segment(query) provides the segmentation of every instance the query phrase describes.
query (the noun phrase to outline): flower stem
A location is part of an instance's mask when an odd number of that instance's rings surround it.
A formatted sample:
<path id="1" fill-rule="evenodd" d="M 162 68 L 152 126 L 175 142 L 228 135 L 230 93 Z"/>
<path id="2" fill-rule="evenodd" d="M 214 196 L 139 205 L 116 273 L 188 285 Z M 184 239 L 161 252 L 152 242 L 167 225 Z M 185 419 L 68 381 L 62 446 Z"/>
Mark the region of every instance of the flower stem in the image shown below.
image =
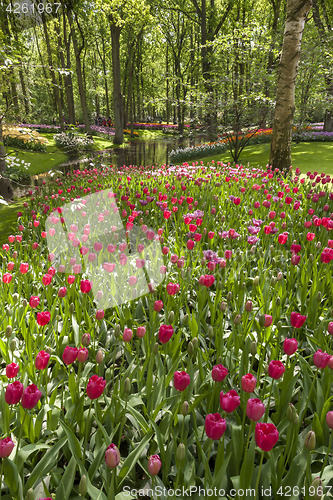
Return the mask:
<path id="1" fill-rule="evenodd" d="M 85 430 L 84 450 L 83 461 L 83 463 L 85 463 L 86 445 L 87 445 L 88 437 L 88 430 L 90 415 L 91 410 L 92 406 L 93 400 L 91 400 L 89 409 L 88 416 L 86 423 Z"/>
<path id="2" fill-rule="evenodd" d="M 260 462 L 258 476 L 256 481 L 255 492 L 258 492 L 259 483 L 261 472 L 262 466 L 264 455 L 264 451 L 262 451 Z"/>
<path id="3" fill-rule="evenodd" d="M 15 455 L 15 459 L 14 462 L 16 462 L 18 453 L 19 445 L 20 445 L 20 441 L 22 433 L 22 431 L 24 424 L 25 419 L 27 414 L 27 409 L 24 414 L 24 419 L 23 417 L 22 425 L 20 425 L 19 435 L 17 443 L 17 447 Z"/>
<path id="4" fill-rule="evenodd" d="M 210 443 L 208 452 L 207 457 L 206 466 L 205 483 L 205 489 L 207 492 L 207 478 L 208 474 L 209 462 L 210 454 L 213 441 L 214 440 L 210 439 Z"/>
<path id="5" fill-rule="evenodd" d="M 331 432 L 330 440 L 329 443 L 328 450 L 325 456 L 324 462 L 321 470 L 320 477 L 321 478 L 325 468 L 329 455 L 329 454 L 331 447 L 333 435 L 333 432 Z"/>

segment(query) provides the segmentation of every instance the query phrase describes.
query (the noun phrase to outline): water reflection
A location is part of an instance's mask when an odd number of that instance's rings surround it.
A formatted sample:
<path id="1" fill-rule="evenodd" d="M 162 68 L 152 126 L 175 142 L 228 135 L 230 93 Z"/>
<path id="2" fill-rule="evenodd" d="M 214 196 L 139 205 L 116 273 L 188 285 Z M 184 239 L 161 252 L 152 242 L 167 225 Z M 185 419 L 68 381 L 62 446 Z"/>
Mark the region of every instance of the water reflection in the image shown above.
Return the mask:
<path id="1" fill-rule="evenodd" d="M 111 164 L 120 170 L 124 165 L 129 166 L 143 166 L 169 164 L 169 156 L 171 151 L 179 147 L 183 148 L 196 145 L 202 141 L 198 136 L 194 138 L 185 137 L 183 138 L 167 138 L 151 140 L 140 140 L 134 139 L 129 142 L 127 146 L 110 149 L 99 153 L 87 154 L 83 157 L 77 158 L 67 162 L 57 167 L 67 172 L 73 168 L 77 168 L 78 164 L 92 159 L 98 157 L 102 159 L 106 164 Z"/>

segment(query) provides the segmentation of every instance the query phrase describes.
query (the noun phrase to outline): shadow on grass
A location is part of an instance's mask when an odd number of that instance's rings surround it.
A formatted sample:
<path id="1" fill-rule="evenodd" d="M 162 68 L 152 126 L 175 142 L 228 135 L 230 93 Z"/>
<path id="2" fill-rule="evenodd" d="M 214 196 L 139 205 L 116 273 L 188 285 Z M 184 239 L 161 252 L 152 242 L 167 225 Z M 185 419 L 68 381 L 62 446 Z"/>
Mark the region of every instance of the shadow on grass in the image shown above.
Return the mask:
<path id="1" fill-rule="evenodd" d="M 8 206 L 4 205 L 0 207 L 0 243 L 1 247 L 4 243 L 8 243 L 8 236 L 12 234 L 17 234 L 17 223 L 18 219 L 17 214 L 19 211 L 23 212 L 23 204 L 24 200 L 19 200 L 12 203 Z"/>

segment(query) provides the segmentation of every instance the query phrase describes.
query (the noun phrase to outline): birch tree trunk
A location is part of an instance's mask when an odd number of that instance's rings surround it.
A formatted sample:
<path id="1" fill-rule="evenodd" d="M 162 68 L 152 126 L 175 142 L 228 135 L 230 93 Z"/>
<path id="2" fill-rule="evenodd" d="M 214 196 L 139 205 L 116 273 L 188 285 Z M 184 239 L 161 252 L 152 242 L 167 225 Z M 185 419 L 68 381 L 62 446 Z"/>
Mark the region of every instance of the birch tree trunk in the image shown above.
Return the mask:
<path id="1" fill-rule="evenodd" d="M 283 43 L 279 67 L 274 118 L 273 125 L 273 134 L 272 138 L 269 163 L 273 169 L 278 168 L 281 170 L 289 171 L 291 164 L 291 147 L 292 129 L 295 106 L 295 87 L 301 48 L 301 41 L 305 23 L 306 17 L 312 5 L 312 0 L 287 0 L 287 12 Z"/>

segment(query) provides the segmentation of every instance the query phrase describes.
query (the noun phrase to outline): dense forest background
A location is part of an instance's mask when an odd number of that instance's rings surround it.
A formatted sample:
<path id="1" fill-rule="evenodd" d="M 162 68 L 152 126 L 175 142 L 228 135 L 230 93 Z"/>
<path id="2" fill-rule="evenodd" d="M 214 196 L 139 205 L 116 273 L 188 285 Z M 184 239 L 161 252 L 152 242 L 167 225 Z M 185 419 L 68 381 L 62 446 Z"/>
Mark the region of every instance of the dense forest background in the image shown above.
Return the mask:
<path id="1" fill-rule="evenodd" d="M 97 115 L 101 115 L 114 121 L 116 112 L 124 123 L 162 120 L 168 123 L 176 122 L 181 133 L 186 122 L 193 126 L 205 121 L 212 139 L 216 136 L 218 124 L 227 124 L 235 130 L 255 124 L 263 128 L 272 125 L 275 100 L 278 64 L 283 41 L 286 7 L 286 0 L 109 0 L 45 2 L 42 10 L 41 2 L 3 0 L 2 4 L 0 30 L 0 109 L 7 121 L 32 123 L 75 122 L 86 123 L 86 130 Z M 313 6 L 307 18 L 302 40 L 302 49 L 296 88 L 296 106 L 294 125 L 325 120 L 325 131 L 333 131 L 333 0 L 313 0 Z M 23 4 L 29 10 L 24 13 Z"/>

